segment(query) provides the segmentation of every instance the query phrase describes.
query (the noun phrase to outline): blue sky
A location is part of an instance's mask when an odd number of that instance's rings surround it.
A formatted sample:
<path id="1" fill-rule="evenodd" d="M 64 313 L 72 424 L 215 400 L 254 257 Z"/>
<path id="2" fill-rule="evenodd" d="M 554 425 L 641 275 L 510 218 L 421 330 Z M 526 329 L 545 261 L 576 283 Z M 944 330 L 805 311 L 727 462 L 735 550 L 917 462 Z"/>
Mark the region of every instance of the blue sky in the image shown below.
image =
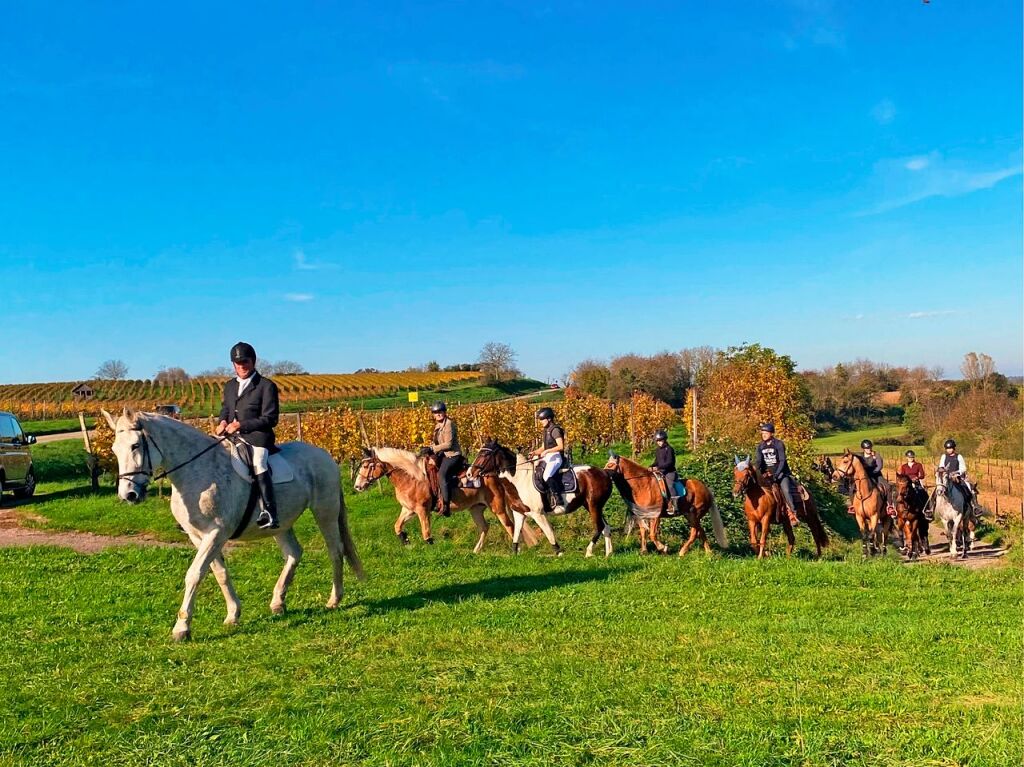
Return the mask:
<path id="1" fill-rule="evenodd" d="M 1021 3 L 779 1 L 710 3 L 351 3 L 136 6 L 70 3 L 8 7 L 0 33 L 0 282 L 7 290 L 0 382 L 84 379 L 106 358 L 124 359 L 132 377 L 149 377 L 166 364 L 196 370 L 224 364 L 231 343 L 245 337 L 265 359 L 293 358 L 317 373 L 469 361 L 489 339 L 512 344 L 526 373 L 558 378 L 582 358 L 756 341 L 791 355 L 804 369 L 863 356 L 896 364 L 940 365 L 953 376 L 965 351 L 988 352 L 1009 375 L 1022 370 Z"/>

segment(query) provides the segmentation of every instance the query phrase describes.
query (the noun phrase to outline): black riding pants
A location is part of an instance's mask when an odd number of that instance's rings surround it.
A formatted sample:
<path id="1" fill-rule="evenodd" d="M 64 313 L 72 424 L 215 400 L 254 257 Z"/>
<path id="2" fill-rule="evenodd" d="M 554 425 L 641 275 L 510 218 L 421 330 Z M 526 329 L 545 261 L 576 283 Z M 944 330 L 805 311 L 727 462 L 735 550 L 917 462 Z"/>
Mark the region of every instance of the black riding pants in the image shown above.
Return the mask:
<path id="1" fill-rule="evenodd" d="M 461 463 L 462 459 L 461 455 L 444 457 L 439 467 L 440 492 L 443 500 L 447 503 L 450 503 L 451 497 L 451 480 L 452 476 L 457 470 Z"/>
<path id="2" fill-rule="evenodd" d="M 796 485 L 791 475 L 787 474 L 780 478 L 778 482 L 783 492 L 784 497 L 789 505 L 789 507 L 794 513 L 798 507 L 796 491 Z"/>

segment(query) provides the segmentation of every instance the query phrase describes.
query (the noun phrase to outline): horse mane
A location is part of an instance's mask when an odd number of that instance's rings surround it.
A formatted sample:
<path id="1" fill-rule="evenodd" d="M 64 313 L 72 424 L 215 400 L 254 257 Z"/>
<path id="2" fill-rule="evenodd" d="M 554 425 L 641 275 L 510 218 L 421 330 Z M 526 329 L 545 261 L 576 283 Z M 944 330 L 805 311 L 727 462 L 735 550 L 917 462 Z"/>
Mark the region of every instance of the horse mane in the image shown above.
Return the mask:
<path id="1" fill-rule="evenodd" d="M 133 423 L 137 426 L 142 426 L 155 423 L 161 427 L 166 427 L 177 435 L 190 435 L 197 434 L 203 437 L 207 440 L 215 440 L 216 438 L 193 425 L 162 414 L 138 411 L 134 413 Z"/>
<path id="2" fill-rule="evenodd" d="M 378 459 L 393 466 L 418 480 L 427 481 L 427 476 L 423 466 L 414 453 L 402 449 L 386 447 L 374 448 L 374 453 Z"/>

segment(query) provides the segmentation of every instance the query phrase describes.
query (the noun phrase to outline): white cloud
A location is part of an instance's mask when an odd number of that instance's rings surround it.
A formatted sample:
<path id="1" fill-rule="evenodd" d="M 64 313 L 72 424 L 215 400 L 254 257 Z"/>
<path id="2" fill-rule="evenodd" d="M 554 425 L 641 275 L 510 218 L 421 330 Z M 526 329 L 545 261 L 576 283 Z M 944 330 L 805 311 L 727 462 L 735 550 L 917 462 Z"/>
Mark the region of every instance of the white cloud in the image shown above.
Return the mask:
<path id="1" fill-rule="evenodd" d="M 1019 154 L 1002 162 L 996 167 L 980 168 L 961 161 L 947 158 L 936 150 L 928 154 L 882 160 L 875 164 L 869 188 L 879 202 L 858 214 L 862 216 L 882 213 L 933 197 L 956 197 L 991 188 L 1005 179 L 1020 175 L 1022 171 Z"/>
<path id="2" fill-rule="evenodd" d="M 314 300 L 314 295 L 307 293 L 286 293 L 284 297 L 286 301 L 295 302 L 308 302 Z"/>
<path id="3" fill-rule="evenodd" d="M 908 313 L 905 318 L 914 319 L 922 319 L 957 314 L 958 310 L 947 309 L 942 310 L 918 311 Z"/>
<path id="4" fill-rule="evenodd" d="M 880 124 L 884 125 L 892 122 L 896 115 L 897 110 L 895 105 L 891 100 L 886 98 L 874 105 L 871 111 L 872 117 Z"/>

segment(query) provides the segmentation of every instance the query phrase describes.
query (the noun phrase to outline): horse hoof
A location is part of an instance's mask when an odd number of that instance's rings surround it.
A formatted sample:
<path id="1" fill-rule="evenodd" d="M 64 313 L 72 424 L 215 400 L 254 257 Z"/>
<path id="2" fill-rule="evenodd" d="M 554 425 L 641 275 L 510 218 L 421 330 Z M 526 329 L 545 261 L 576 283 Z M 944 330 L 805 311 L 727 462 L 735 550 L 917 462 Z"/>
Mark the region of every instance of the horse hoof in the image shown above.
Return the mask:
<path id="1" fill-rule="evenodd" d="M 519 544 L 513 544 L 512 548 L 512 552 L 515 556 L 519 554 Z"/>
<path id="2" fill-rule="evenodd" d="M 334 599 L 330 599 L 326 604 L 326 609 L 336 609 L 339 605 L 339 601 Z"/>
<path id="3" fill-rule="evenodd" d="M 403 546 L 409 545 L 409 538 L 407 533 L 403 531 L 403 532 L 397 534 L 398 539 Z"/>
<path id="4" fill-rule="evenodd" d="M 285 604 L 271 604 L 270 609 L 273 615 L 279 616 L 284 615 L 286 611 Z"/>
<path id="5" fill-rule="evenodd" d="M 425 539 L 425 543 L 429 545 L 433 545 L 434 544 L 434 540 L 432 537 L 428 537 L 430 538 Z"/>
<path id="6" fill-rule="evenodd" d="M 237 626 L 239 623 L 239 616 L 227 616 L 223 622 L 225 626 Z"/>
<path id="7" fill-rule="evenodd" d="M 191 639 L 191 633 L 190 629 L 185 629 L 183 630 L 176 630 L 172 631 L 172 636 L 174 640 L 178 642 L 182 642 L 187 641 Z"/>

